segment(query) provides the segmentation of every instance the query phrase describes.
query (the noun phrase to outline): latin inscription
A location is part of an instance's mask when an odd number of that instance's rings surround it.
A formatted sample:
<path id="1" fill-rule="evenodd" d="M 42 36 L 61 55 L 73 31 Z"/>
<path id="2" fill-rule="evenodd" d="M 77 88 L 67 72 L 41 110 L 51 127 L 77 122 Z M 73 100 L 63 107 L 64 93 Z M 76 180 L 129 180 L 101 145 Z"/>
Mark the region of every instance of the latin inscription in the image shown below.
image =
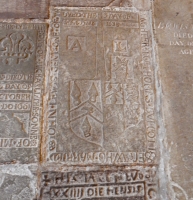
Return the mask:
<path id="1" fill-rule="evenodd" d="M 50 51 L 50 70 L 48 102 L 47 113 L 47 121 L 46 132 L 48 136 L 47 159 L 56 162 L 62 162 L 70 164 L 79 164 L 96 163 L 103 164 L 107 163 L 111 164 L 116 163 L 154 163 L 156 155 L 156 123 L 154 101 L 154 85 L 153 70 L 151 60 L 151 41 L 149 40 L 150 32 L 148 17 L 147 12 L 114 11 L 96 8 L 91 9 L 67 8 L 56 8 L 52 10 L 52 22 L 50 32 L 51 36 Z"/>
<path id="2" fill-rule="evenodd" d="M 60 199 L 93 199 L 97 198 L 104 199 L 114 199 L 112 198 L 121 199 L 130 199 L 145 200 L 156 199 L 157 186 L 156 179 L 156 173 L 154 168 L 147 169 L 142 169 L 144 170 L 136 169 L 113 171 L 108 170 L 106 171 L 70 172 L 65 173 L 59 172 L 43 172 L 41 179 L 41 200 L 47 199 L 51 199 L 55 200 Z"/>

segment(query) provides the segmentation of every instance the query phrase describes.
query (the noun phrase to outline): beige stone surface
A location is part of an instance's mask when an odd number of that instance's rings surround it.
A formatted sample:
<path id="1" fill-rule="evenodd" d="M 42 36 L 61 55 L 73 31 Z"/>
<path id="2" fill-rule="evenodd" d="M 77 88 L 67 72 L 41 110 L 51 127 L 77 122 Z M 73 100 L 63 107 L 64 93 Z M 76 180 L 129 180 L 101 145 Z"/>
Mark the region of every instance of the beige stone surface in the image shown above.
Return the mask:
<path id="1" fill-rule="evenodd" d="M 163 149 L 163 160 L 165 163 L 165 172 L 168 176 L 167 185 L 168 199 L 177 199 L 188 200 L 193 199 L 193 136 L 192 132 L 193 128 L 192 123 L 193 116 L 192 115 L 193 108 L 192 104 L 193 94 L 192 92 L 193 76 L 192 64 L 193 60 L 193 45 L 192 41 L 193 37 L 192 16 L 193 1 L 187 0 L 189 1 L 164 1 L 164 3 L 158 0 L 154 2 L 155 37 L 158 47 L 157 61 L 159 61 L 160 77 L 162 88 L 162 105 L 165 129 L 160 132 L 162 139 Z"/>

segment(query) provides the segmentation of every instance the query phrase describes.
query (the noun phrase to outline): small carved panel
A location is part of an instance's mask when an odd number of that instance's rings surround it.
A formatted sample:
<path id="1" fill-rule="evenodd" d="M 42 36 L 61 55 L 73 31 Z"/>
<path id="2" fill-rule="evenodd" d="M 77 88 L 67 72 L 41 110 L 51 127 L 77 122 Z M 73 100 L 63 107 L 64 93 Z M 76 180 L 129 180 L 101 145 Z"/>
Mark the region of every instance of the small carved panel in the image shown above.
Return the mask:
<path id="1" fill-rule="evenodd" d="M 74 199 L 87 200 L 91 199 L 112 200 L 155 200 L 157 195 L 157 187 L 156 172 L 154 168 L 147 168 L 145 169 L 130 169 L 124 170 L 120 169 L 119 171 L 113 170 L 92 171 L 64 172 L 60 172 L 56 171 L 52 172 L 42 172 L 41 179 L 41 189 L 40 200 L 45 200 L 50 199 L 54 200 L 65 199 L 73 200 Z"/>
<path id="2" fill-rule="evenodd" d="M 68 164 L 115 164 L 146 163 L 150 164 L 154 163 L 156 155 L 156 121 L 155 114 L 154 73 L 151 61 L 151 47 L 149 19 L 147 12 L 131 12 L 131 10 L 90 8 L 54 8 L 51 12 L 50 45 L 50 69 L 48 89 L 49 93 L 47 97 L 48 101 L 46 124 L 45 130 L 47 139 L 47 160 L 53 162 L 62 162 Z"/>
<path id="3" fill-rule="evenodd" d="M 0 161 L 4 162 L 16 160 L 29 162 L 37 160 L 37 148 L 39 144 L 40 125 L 42 108 L 42 87 L 44 76 L 45 39 L 47 29 L 45 24 L 15 24 L 1 23 L 0 26 L 0 146 L 1 152 L 0 157 Z M 21 149 L 18 153 L 16 149 Z"/>

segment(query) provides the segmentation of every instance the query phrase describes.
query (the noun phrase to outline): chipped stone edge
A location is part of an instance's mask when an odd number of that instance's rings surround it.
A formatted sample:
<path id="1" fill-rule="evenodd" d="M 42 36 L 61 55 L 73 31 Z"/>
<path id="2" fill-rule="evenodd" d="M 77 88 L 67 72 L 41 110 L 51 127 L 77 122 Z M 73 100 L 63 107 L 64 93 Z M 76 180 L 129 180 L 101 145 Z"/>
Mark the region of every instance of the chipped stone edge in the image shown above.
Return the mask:
<path id="1" fill-rule="evenodd" d="M 163 110 L 163 102 L 164 96 L 162 88 L 162 84 L 160 74 L 159 56 L 158 45 L 156 41 L 156 34 L 157 36 L 156 28 L 154 7 L 154 3 L 152 0 L 152 13 L 151 18 L 152 30 L 152 34 L 153 58 L 153 64 L 155 68 L 154 70 L 155 72 L 155 84 L 157 92 L 156 91 L 157 99 L 157 103 L 156 108 L 158 117 L 158 121 L 157 122 L 159 127 L 158 132 L 158 138 L 160 158 L 159 163 L 158 171 L 159 175 L 158 174 L 159 180 L 159 187 L 160 185 L 159 194 L 160 200 L 169 200 L 168 197 L 168 185 L 170 180 L 171 180 L 170 176 L 169 159 L 170 155 L 167 149 L 167 137 L 164 120 L 165 121 Z M 173 195 L 170 199 L 175 199 Z"/>
<path id="2" fill-rule="evenodd" d="M 38 191 L 37 182 L 38 178 L 33 172 L 37 173 L 38 171 L 38 166 L 35 164 L 29 164 L 31 165 L 25 164 L 14 164 L 12 165 L 1 165 L 0 168 L 0 174 L 7 174 L 13 176 L 21 176 L 19 177 L 28 176 L 26 177 L 30 178 L 30 182 L 29 186 L 32 191 L 32 195 L 35 197 Z M 30 169 L 31 167 L 31 171 Z"/>

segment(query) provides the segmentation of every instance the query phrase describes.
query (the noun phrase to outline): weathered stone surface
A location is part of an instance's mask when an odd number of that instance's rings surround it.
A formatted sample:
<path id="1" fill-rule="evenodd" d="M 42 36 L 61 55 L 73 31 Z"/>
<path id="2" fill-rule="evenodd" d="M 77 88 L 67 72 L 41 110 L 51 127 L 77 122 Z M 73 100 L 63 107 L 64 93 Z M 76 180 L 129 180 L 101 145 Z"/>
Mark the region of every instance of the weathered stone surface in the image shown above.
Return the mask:
<path id="1" fill-rule="evenodd" d="M 48 9 L 49 1 L 51 0 L 13 0 L 1 0 L 0 13 L 0 18 L 6 19 L 9 18 L 28 18 L 26 19 L 33 18 L 48 18 Z"/>
<path id="2" fill-rule="evenodd" d="M 146 164 L 154 164 L 156 156 L 156 129 L 154 85 L 154 73 L 151 58 L 151 35 L 149 17 L 149 12 L 133 12 L 124 9 L 76 8 L 56 8 L 51 11 L 50 46 L 50 66 L 48 90 L 49 94 L 47 95 L 48 105 L 46 109 L 47 118 L 46 119 L 47 125 L 45 129 L 46 135 L 46 148 L 47 154 L 42 156 L 51 162 L 62 162 L 66 164 L 129 164 L 133 163 Z"/>
<path id="3" fill-rule="evenodd" d="M 193 200 L 193 154 L 192 115 L 193 111 L 192 100 L 193 72 L 192 74 L 193 37 L 192 14 L 193 0 L 182 1 L 135 0 L 1 0 L 0 15 L 0 78 L 0 200 L 73 200 L 77 199 L 90 200 Z M 47 27 L 45 21 L 49 22 L 48 43 L 46 43 Z M 49 4 L 51 5 L 50 20 L 43 20 L 49 17 Z M 44 72 L 45 62 L 47 67 Z M 45 61 L 46 47 L 47 55 Z"/>
<path id="4" fill-rule="evenodd" d="M 150 0 L 93 0 L 95 1 L 89 0 L 51 0 L 51 5 L 54 6 L 60 6 L 77 7 L 108 7 L 106 6 L 112 7 L 134 7 L 141 10 L 150 10 L 151 7 Z"/>
<path id="5" fill-rule="evenodd" d="M 37 162 L 39 155 L 39 142 L 41 126 L 42 98 L 42 87 L 44 76 L 45 39 L 47 26 L 44 24 L 36 24 L 32 23 L 26 24 L 0 23 L 0 162 Z"/>
<path id="6" fill-rule="evenodd" d="M 97 7 L 114 6 L 128 6 L 128 7 L 132 6 L 132 0 L 94 0 L 96 1 L 88 0 L 78 0 L 80 1 L 74 0 L 51 0 L 51 5 L 56 6 L 75 6 L 75 7 L 77 6 L 82 7 L 80 6 L 87 7 Z"/>
<path id="7" fill-rule="evenodd" d="M 159 60 L 161 81 L 162 85 L 162 106 L 164 115 L 165 131 L 163 127 L 160 135 L 165 144 L 162 148 L 162 160 L 165 164 L 165 172 L 159 176 L 162 183 L 162 189 L 167 186 L 166 190 L 168 194 L 168 196 L 162 199 L 179 199 L 186 200 L 193 199 L 193 133 L 192 135 L 193 126 L 192 119 L 193 107 L 192 103 L 193 97 L 192 89 L 193 81 L 193 72 L 192 67 L 193 57 L 192 40 L 193 36 L 192 17 L 193 0 L 183 1 L 177 0 L 173 1 L 171 0 L 162 2 L 158 0 L 154 2 L 154 11 L 156 35 L 156 39 L 158 46 L 158 54 L 157 56 Z M 166 172 L 167 176 L 163 176 Z"/>
<path id="8" fill-rule="evenodd" d="M 31 200 L 35 198 L 36 197 L 37 181 L 36 174 L 37 166 L 30 166 L 22 165 L 24 166 L 19 165 L 15 165 L 13 166 L 1 166 L 0 169 L 0 199 L 3 200 Z"/>
<path id="9" fill-rule="evenodd" d="M 77 171 L 72 171 L 70 170 L 62 172 L 63 171 L 43 171 L 41 175 L 41 189 L 40 200 L 57 199 L 79 199 L 84 200 L 88 199 L 115 200 L 149 200 L 156 199 L 157 189 L 157 176 L 155 167 L 137 168 L 136 167 L 130 168 L 126 167 L 117 169 L 105 168 L 98 170 L 91 170 L 87 171 L 80 169 Z"/>

